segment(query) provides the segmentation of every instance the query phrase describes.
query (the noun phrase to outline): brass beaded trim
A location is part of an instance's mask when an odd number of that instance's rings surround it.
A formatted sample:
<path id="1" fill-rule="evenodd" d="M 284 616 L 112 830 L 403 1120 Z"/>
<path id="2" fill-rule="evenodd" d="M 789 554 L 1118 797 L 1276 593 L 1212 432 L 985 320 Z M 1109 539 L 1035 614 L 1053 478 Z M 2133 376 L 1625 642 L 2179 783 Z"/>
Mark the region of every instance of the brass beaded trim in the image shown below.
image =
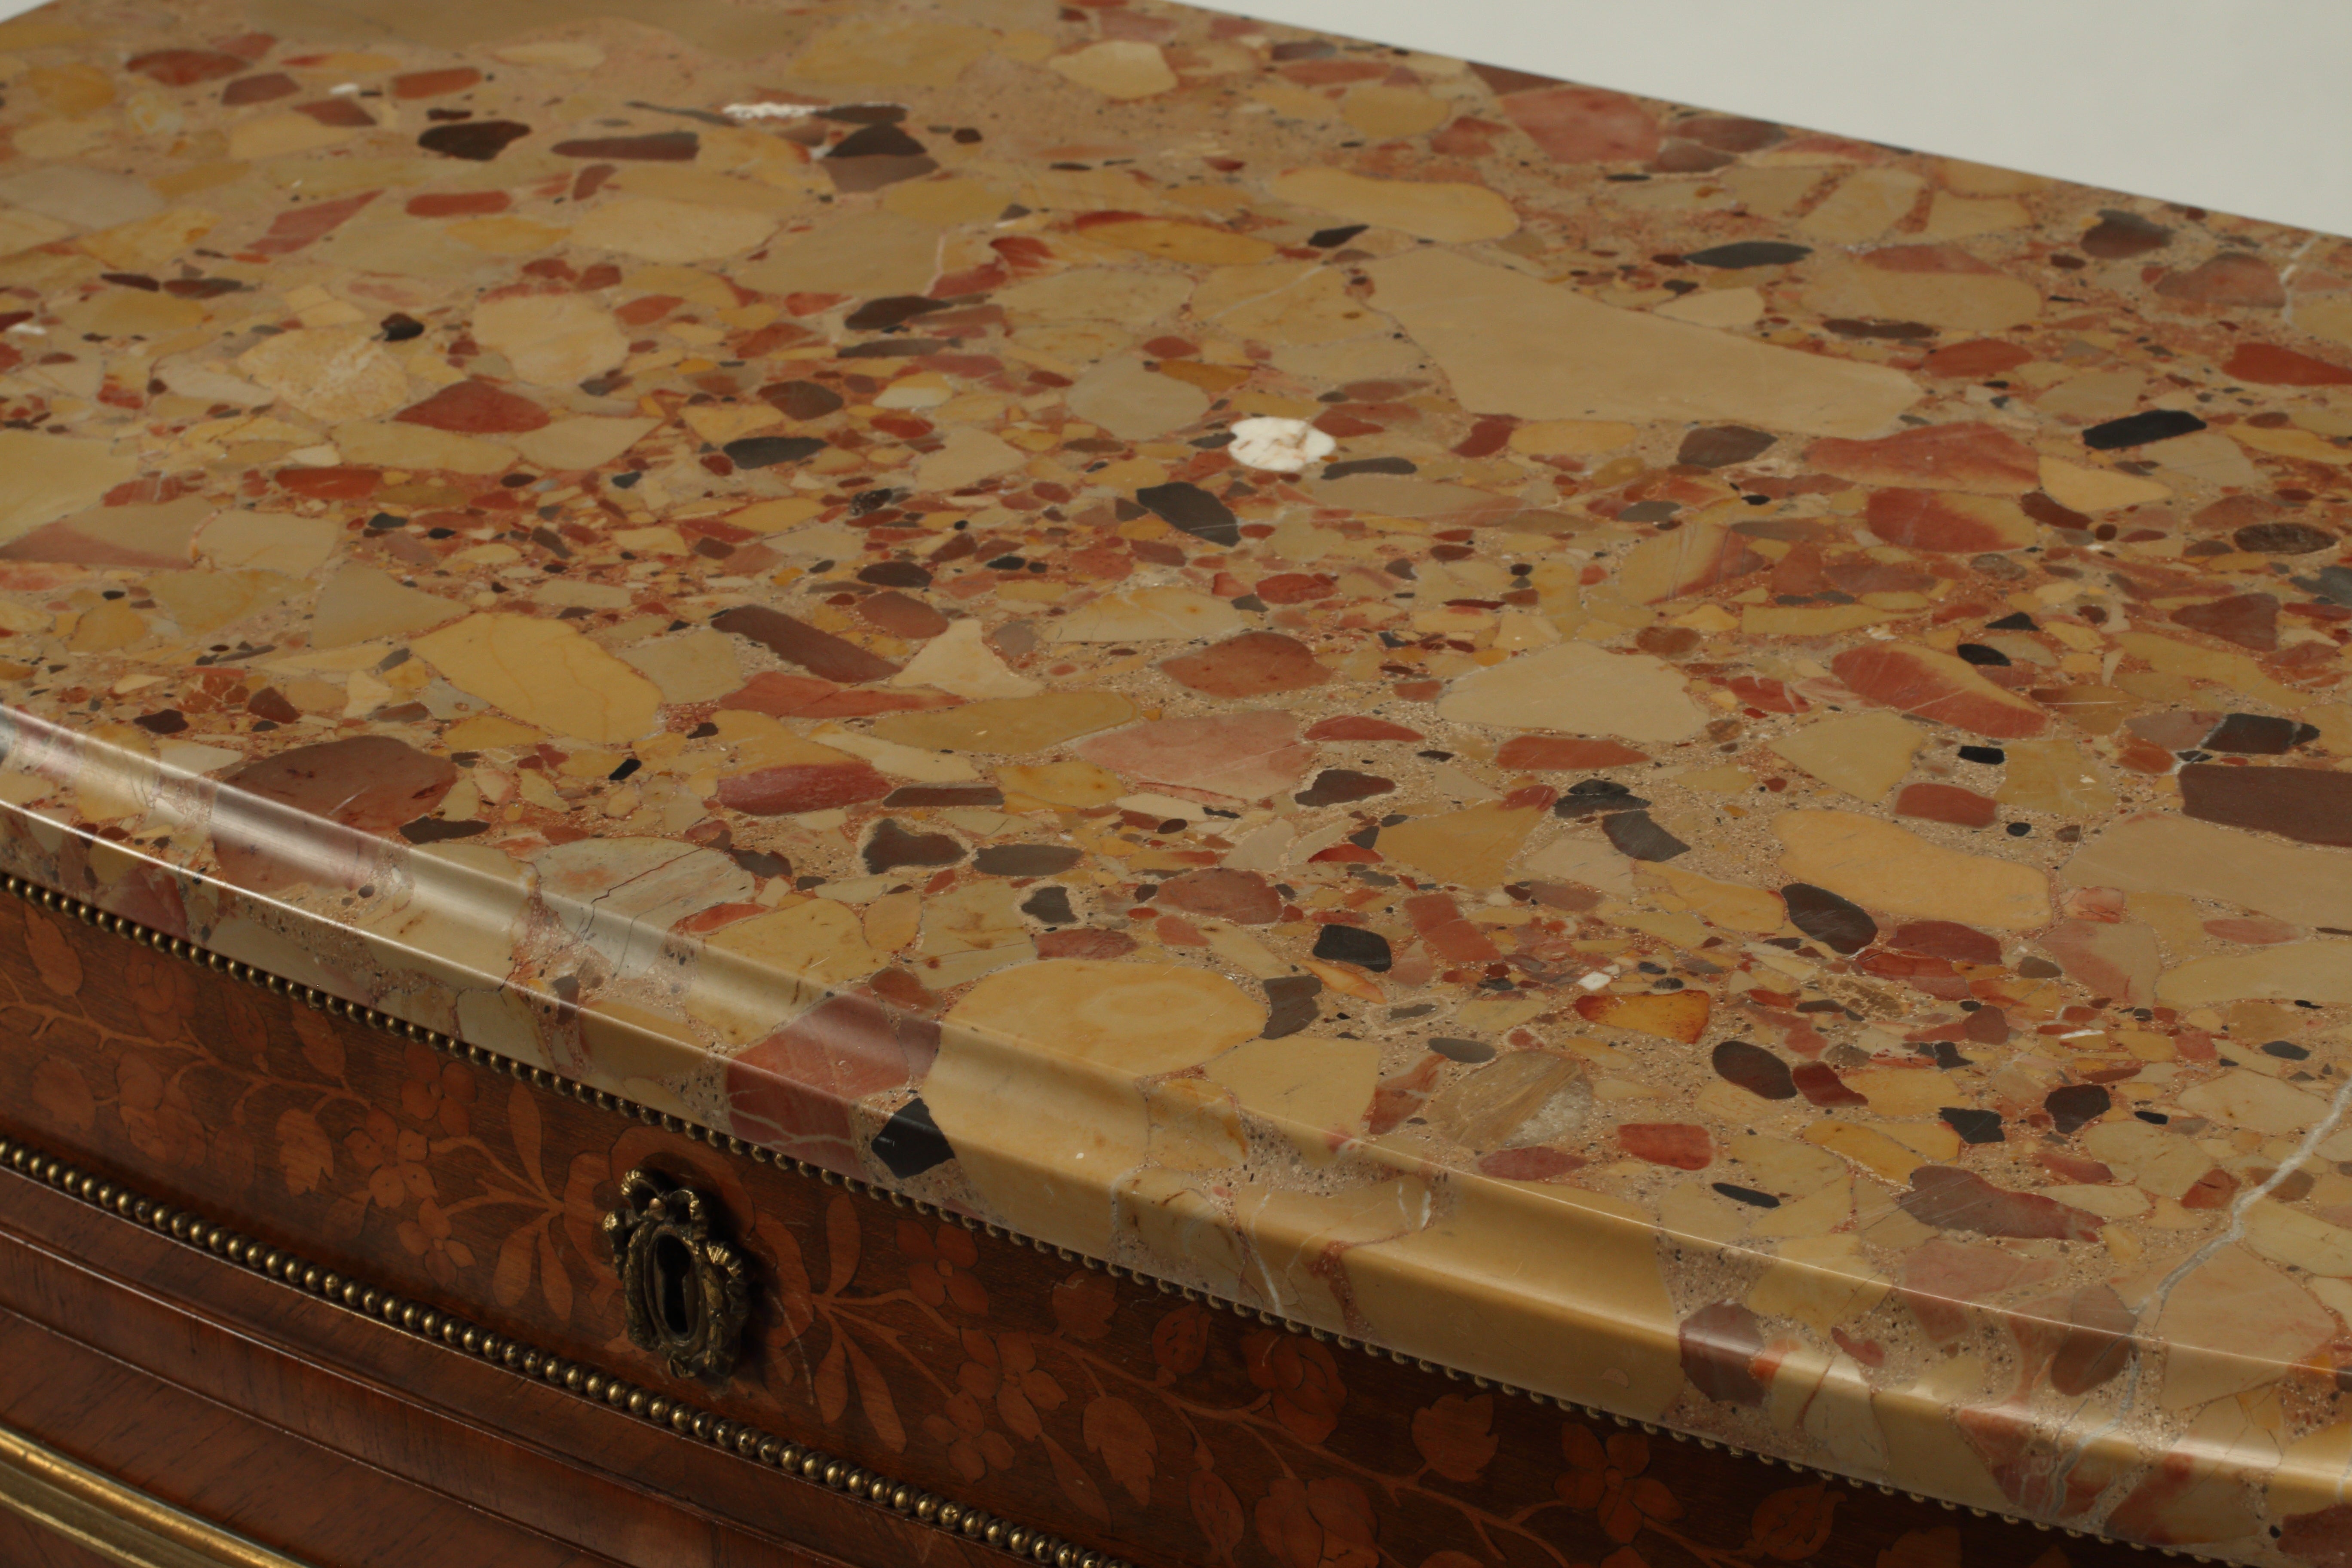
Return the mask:
<path id="1" fill-rule="evenodd" d="M 890 1479 L 820 1450 L 784 1439 L 538 1349 L 452 1314 L 373 1287 L 91 1173 L 0 1133 L 0 1167 L 338 1307 L 658 1426 L 945 1531 L 1055 1568 L 1133 1568 L 1123 1561 Z"/>
<path id="2" fill-rule="evenodd" d="M 1982 1518 L 1992 1517 L 2074 1538 L 2105 1541 L 2135 1550 L 2208 1564 L 2219 1560 L 2176 1548 L 2141 1545 L 2093 1531 L 2059 1526 L 2019 1514 L 1972 1507 L 1744 1448 L 1727 1441 L 1699 1436 L 1424 1360 L 1087 1255 L 856 1177 L 845 1175 L 509 1058 L 220 954 L 6 872 L 0 872 L 0 891 L 345 1019 L 418 1042 L 478 1068 L 507 1075 L 553 1093 L 635 1119 L 727 1152 L 1013 1244 L 1099 1273 L 1155 1288 L 1160 1292 L 1347 1350 L 1394 1362 L 1582 1417 L 1716 1450 L 1854 1488 L 1874 1487 L 1881 1493 Z M 1058 1568 L 1134 1568 L 1121 1560 L 1083 1549 L 900 1485 L 818 1453 L 759 1433 L 762 1446 L 755 1454 L 738 1447 L 733 1450 L 767 1462 L 766 1443 L 803 1455 L 796 1472 L 955 1532 Z M 560 1363 L 612 1389 L 629 1387 L 632 1397 L 666 1406 L 666 1414 L 646 1417 L 709 1441 L 703 1429 L 726 1427 L 743 1434 L 753 1430 L 702 1413 L 690 1415 L 683 1404 L 565 1363 Z M 555 1365 L 558 1360 L 467 1325 L 464 1331 L 503 1345 L 509 1353 Z M 409 1303 L 406 1310 L 457 1323 L 446 1315 Z M 0 1136 L 0 1164 L 16 1145 Z M 869 1489 L 860 1492 L 847 1484 L 853 1476 Z M 321 1271 L 310 1265 L 302 1278 L 316 1278 Z M 414 1321 L 396 1325 L 415 1330 Z M 631 1414 L 645 1414 L 632 1402 Z"/>

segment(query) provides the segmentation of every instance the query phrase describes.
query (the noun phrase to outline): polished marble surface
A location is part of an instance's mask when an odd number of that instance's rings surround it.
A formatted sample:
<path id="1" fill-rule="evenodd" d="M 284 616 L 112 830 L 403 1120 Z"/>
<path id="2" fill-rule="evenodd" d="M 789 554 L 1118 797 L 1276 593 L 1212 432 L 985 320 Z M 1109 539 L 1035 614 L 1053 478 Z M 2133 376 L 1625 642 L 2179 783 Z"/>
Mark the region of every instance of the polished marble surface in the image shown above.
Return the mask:
<path id="1" fill-rule="evenodd" d="M 1164 5 L 356 4 L 67 2 L 0 26 L 0 631 L 6 866 L 233 956 L 824 1164 L 1413 1355 L 1941 1499 L 2253 1562 L 2337 1562 L 2352 1534 L 2338 1364 L 2352 1364 L 2352 706 L 2343 694 L 2352 610 L 2352 246 L 2326 237 Z"/>

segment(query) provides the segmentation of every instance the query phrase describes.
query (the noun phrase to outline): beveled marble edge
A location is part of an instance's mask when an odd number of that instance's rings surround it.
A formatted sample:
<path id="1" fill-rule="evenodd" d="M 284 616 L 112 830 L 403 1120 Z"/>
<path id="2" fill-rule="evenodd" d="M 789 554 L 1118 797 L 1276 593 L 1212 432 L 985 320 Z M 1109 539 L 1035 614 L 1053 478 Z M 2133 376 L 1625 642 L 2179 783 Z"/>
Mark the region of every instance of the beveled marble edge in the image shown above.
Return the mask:
<path id="1" fill-rule="evenodd" d="M 1848 1293 L 1863 1281 L 1820 1264 L 1679 1232 L 1605 1194 L 1446 1167 L 1383 1140 L 1354 1140 L 1336 1153 L 1349 1179 L 1370 1185 L 1374 1201 L 1445 1211 L 1399 1242 L 1350 1247 L 1350 1286 L 1373 1327 L 1336 1315 L 1328 1293 L 1297 1290 L 1325 1245 L 1355 1238 L 1281 1215 L 1282 1190 L 1265 1188 L 1257 1224 L 1244 1226 L 1251 1257 L 1170 1234 L 1153 1256 L 1059 1207 L 1067 1224 L 1017 1224 L 964 1194 L 943 1206 L 1084 1256 L 1119 1262 L 1234 1304 L 1416 1360 L 1628 1420 L 1740 1442 L 1676 1408 L 1691 1350 L 1659 1282 L 1658 1251 L 1713 1253 L 1730 1266 L 1762 1264 L 1794 1296 Z M 472 1038 L 446 998 L 447 988 L 520 994 L 547 1014 L 578 1011 L 562 998 L 462 961 L 467 951 L 506 952 L 509 930 L 481 908 L 496 879 L 418 855 L 416 848 L 307 816 L 298 826 L 310 855 L 339 850 L 373 868 L 371 879 L 431 906 L 448 934 L 430 952 L 125 848 L 23 806 L 0 802 L 0 868 L 142 923 L 168 906 L 139 895 L 144 878 L 168 879 L 191 918 L 167 932 L 251 966 L 613 1094 L 669 1109 L 713 1132 L 761 1140 L 707 1106 L 684 1105 L 645 1078 L 615 1076 L 589 1056 L 556 1060 L 526 1034 Z M 1948 1373 L 1890 1392 L 1822 1364 L 1822 1415 L 1803 1424 L 1820 1447 L 1780 1455 L 1791 1462 L 2012 1518 L 2034 1519 L 1990 1485 L 1948 1417 L 1980 1370 L 1962 1357 Z M 0 710 L 9 767 L 70 787 L 130 791 L 147 803 L 142 830 L 208 835 L 227 811 L 247 827 L 271 823 L 288 808 L 16 710 Z M 1083 1104 L 1118 1078 L 1002 1037 L 967 1041 L 1006 1079 L 1007 1136 L 998 1147 L 959 1148 L 959 1155 L 1020 1166 L 1031 1130 L 1021 1105 Z M 2118 1424 L 2038 1410 L 2023 1415 L 2054 1448 L 2130 1470 L 2152 1459 Z M 2330 1496 L 2338 1478 L 2323 1455 L 2305 1455 L 2257 1472 L 2276 1496 Z M 741 968 L 744 985 L 822 998 L 827 986 L 704 951 Z M 682 940 L 602 910 L 583 910 L 606 941 Z M 1866 1401 L 1885 1444 L 1853 1444 L 1837 1414 L 1840 1400 Z M 884 1190 L 907 1188 L 885 1172 L 806 1146 L 796 1151 Z M 2011 1322 L 2034 1316 L 2018 1309 L 1948 1300 L 1972 1321 Z M 2330 1134 L 2352 1100 L 2347 1082 L 2305 1150 Z M 2127 1406 L 2156 1343 L 2144 1342 L 2125 1389 Z M 1324 1129 L 1271 1119 L 1303 1143 L 1327 1136 Z M 2164 1343 L 2168 1359 L 2190 1352 L 2220 1364 L 2245 1359 Z M 2241 1224 L 2195 1255 L 2174 1277 L 2235 1238 Z M 1199 1264 L 1227 1264 L 1170 1271 L 1164 1258 L 1181 1250 Z M 2224 1473 L 2240 1468 L 2224 1450 L 2209 1460 Z M 696 1065 L 680 1045 L 680 1071 Z M 334 868 L 349 886 L 352 863 Z"/>

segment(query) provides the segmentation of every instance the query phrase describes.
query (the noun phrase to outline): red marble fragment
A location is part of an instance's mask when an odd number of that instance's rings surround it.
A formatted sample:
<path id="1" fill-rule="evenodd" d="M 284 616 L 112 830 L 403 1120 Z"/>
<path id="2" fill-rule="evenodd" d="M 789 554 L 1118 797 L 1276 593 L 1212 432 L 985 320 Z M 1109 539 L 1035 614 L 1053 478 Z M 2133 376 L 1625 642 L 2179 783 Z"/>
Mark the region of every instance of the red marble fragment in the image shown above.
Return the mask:
<path id="1" fill-rule="evenodd" d="M 1822 1062 L 1804 1062 L 1791 1068 L 1791 1079 L 1798 1091 L 1811 1104 L 1825 1107 L 1867 1105 L 1867 1099 L 1845 1084 L 1833 1068 Z"/>
<path id="2" fill-rule="evenodd" d="M 2238 1472 L 2216 1465 L 2210 1446 L 2186 1437 L 2150 1466 L 2145 1479 L 2115 1505 L 2102 1529 L 2121 1540 L 2159 1547 L 2207 1548 L 2210 1543 L 2252 1529 L 2257 1516 Z M 2308 1530 L 2298 1536 L 2311 1554 L 2288 1553 L 2314 1568 L 2339 1568 L 2348 1560 L 2326 1543 L 2326 1534 Z M 2290 1531 L 2283 1527 L 2278 1542 L 2283 1548 Z"/>
<path id="3" fill-rule="evenodd" d="M 2013 1034 L 2002 1008 L 1985 1006 L 1968 1014 L 1961 1026 L 1960 1035 L 1963 1039 L 1980 1044 L 1993 1045 L 2005 1043 Z"/>
<path id="4" fill-rule="evenodd" d="M 229 82 L 223 88 L 221 101 L 226 107 L 237 107 L 293 95 L 299 90 L 299 84 L 290 77 L 281 72 L 272 72 L 242 78 Z"/>
<path id="5" fill-rule="evenodd" d="M 1506 94 L 1500 101 L 1507 116 L 1553 159 L 1564 163 L 1645 162 L 1657 155 L 1662 139 L 1653 116 L 1635 100 L 1621 93 L 1582 86 L 1560 85 Z"/>
<path id="6" fill-rule="evenodd" d="M 1285 900 L 1264 877 L 1255 872 L 1223 868 L 1211 868 L 1183 873 L 1162 883 L 1155 903 L 1196 914 L 1245 925 L 1265 925 L 1281 919 Z"/>
<path id="7" fill-rule="evenodd" d="M 1700 1309 L 1679 1326 L 1679 1357 L 1684 1371 L 1695 1388 L 1707 1399 L 1760 1407 L 1768 1390 L 1753 1366 L 1764 1350 L 1763 1324 L 1752 1310 L 1736 1302 L 1722 1301 Z"/>
<path id="8" fill-rule="evenodd" d="M 2352 370 L 2270 343 L 2249 342 L 2242 344 L 2224 364 L 2222 373 L 2235 380 L 2263 384 L 2303 386 L 2352 384 Z"/>
<path id="9" fill-rule="evenodd" d="M 1808 710 L 1811 705 L 1780 679 L 1768 677 L 1738 676 L 1727 682 L 1728 689 L 1746 706 L 1767 712 L 1795 713 Z"/>
<path id="10" fill-rule="evenodd" d="M 470 435 L 522 433 L 543 428 L 551 422 L 547 411 L 534 401 L 483 382 L 471 379 L 449 384 L 393 416 L 398 422 L 415 424 L 455 433 Z"/>
<path id="11" fill-rule="evenodd" d="M 1990 826 L 1998 818 L 1999 809 L 1996 801 L 1959 786 L 1921 782 L 1906 786 L 1895 800 L 1896 814 L 1973 828 Z"/>
<path id="12" fill-rule="evenodd" d="M 1695 1171 L 1706 1168 L 1713 1161 L 1713 1145 L 1706 1130 L 1697 1125 L 1671 1123 L 1622 1123 L 1617 1130 L 1620 1144 L 1629 1156 L 1674 1168 Z"/>
<path id="13" fill-rule="evenodd" d="M 2048 713 L 2031 702 L 1993 687 L 1956 657 L 1903 645 L 1874 644 L 1842 652 L 1832 660 L 1832 670 L 1842 682 L 1869 701 L 1991 737 L 2013 739 L 2040 735 L 2048 728 Z"/>
<path id="14" fill-rule="evenodd" d="M 2300 928 L 2265 917 L 2209 919 L 2202 922 L 2203 931 L 2217 939 L 2251 945 L 2271 945 L 2294 940 L 2299 933 Z"/>
<path id="15" fill-rule="evenodd" d="M 1906 273 L 1948 273 L 1991 275 L 1999 270 L 1961 246 L 1948 244 L 1886 245 L 1864 252 L 1860 260 L 1875 269 Z"/>
<path id="16" fill-rule="evenodd" d="M 1328 681 L 1331 673 L 1304 643 L 1282 634 L 1270 632 L 1244 632 L 1199 651 L 1164 661 L 1160 668 L 1182 685 L 1220 699 L 1247 699 L 1310 689 Z"/>
<path id="17" fill-rule="evenodd" d="M 858 616 L 888 634 L 911 640 L 926 640 L 944 633 L 950 624 L 946 616 L 928 604 L 907 594 L 894 590 L 870 595 L 859 601 L 855 610 Z"/>
<path id="18" fill-rule="evenodd" d="M 2277 647 L 2277 621 L 2281 602 L 2270 594 L 2256 593 L 2242 595 L 2186 605 L 2173 611 L 2169 617 L 2174 623 L 2254 651 L 2271 652 Z"/>
<path id="19" fill-rule="evenodd" d="M 1544 1146 L 1497 1151 L 1479 1157 L 1475 1165 L 1480 1174 L 1500 1180 L 1537 1182 L 1549 1181 L 1584 1167 L 1588 1162 L 1580 1155 Z"/>
<path id="20" fill-rule="evenodd" d="M 863 761 L 845 763 L 804 763 L 773 766 L 719 779 L 716 796 L 721 805 L 754 816 L 794 815 L 879 799 L 891 793 L 888 780 Z"/>
<path id="21" fill-rule="evenodd" d="M 1736 161 L 1734 155 L 1678 138 L 1667 140 L 1650 166 L 1657 172 L 1674 174 L 1690 174 L 1704 173 L 1723 167 Z"/>
<path id="22" fill-rule="evenodd" d="M 172 552 L 141 549 L 127 543 L 94 538 L 74 527 L 70 519 L 43 525 L 0 547 L 0 560 L 156 569 L 183 569 L 188 564 L 184 547 Z"/>
<path id="23" fill-rule="evenodd" d="M 777 611 L 761 605 L 744 605 L 726 610 L 712 618 L 713 628 L 760 643 L 785 661 L 798 665 L 822 679 L 850 685 L 886 680 L 898 672 L 899 666 L 856 645 Z"/>
<path id="24" fill-rule="evenodd" d="M 1897 1204 L 1912 1217 L 1934 1227 L 2017 1239 L 2097 1240 L 2101 1223 L 2096 1215 L 2044 1196 L 1999 1188 L 1977 1174 L 1956 1167 L 1924 1165 L 1913 1173 L 1911 1189 L 1896 1195 Z"/>
<path id="25" fill-rule="evenodd" d="M 1286 573 L 1268 576 L 1258 581 L 1253 589 L 1259 599 L 1269 605 L 1310 603 L 1332 596 L 1336 590 L 1336 580 L 1328 574 L 1317 574 Z"/>
<path id="26" fill-rule="evenodd" d="M 1135 939 L 1123 931 L 1092 929 L 1044 932 L 1034 940 L 1040 958 L 1114 959 L 1133 952 L 1139 945 Z"/>
<path id="27" fill-rule="evenodd" d="M 868 1095 L 919 1081 L 927 1074 L 938 1047 L 938 1026 L 863 996 L 843 995 L 824 1001 L 727 1062 L 726 1085 L 733 1134 L 845 1173 L 863 1168 L 852 1137 L 852 1106 Z"/>
<path id="28" fill-rule="evenodd" d="M 2173 770 L 2178 758 L 2162 747 L 2135 735 L 2120 736 L 2116 760 L 2120 766 L 2130 772 L 2152 776 L 2168 773 Z"/>
<path id="29" fill-rule="evenodd" d="M 265 235 L 254 242 L 250 248 L 264 255 L 288 255 L 303 248 L 334 230 L 370 204 L 379 193 L 371 190 L 349 197 L 304 205 L 278 215 Z"/>
<path id="30" fill-rule="evenodd" d="M 2102 1184 L 2113 1182 L 2114 1173 L 2111 1168 L 2101 1162 L 2067 1153 L 2059 1150 L 2044 1148 L 2035 1151 L 2036 1163 L 2063 1183 L 2081 1184 Z"/>
<path id="31" fill-rule="evenodd" d="M 2037 1283 L 2055 1274 L 2060 1267 L 2054 1260 L 2021 1258 L 1995 1247 L 1955 1242 L 1937 1237 L 1910 1250 L 1902 1263 L 1899 1295 L 1934 1342 L 1948 1343 L 1968 1331 L 1968 1306 L 2023 1285 Z"/>
<path id="32" fill-rule="evenodd" d="M 1921 954 L 1903 953 L 1874 948 L 1855 957 L 1855 967 L 1862 972 L 1881 978 L 1897 981 L 1939 999 L 1957 1001 L 1968 999 L 1971 994 L 1967 983 L 1956 974 L 1949 961 Z"/>
<path id="33" fill-rule="evenodd" d="M 1862 559 L 1842 559 L 1827 563 L 1823 575 L 1833 588 L 1853 595 L 1922 592 L 1935 584 L 1935 574 L 1905 565 Z M 1945 500 L 1999 507 L 2008 503 L 1979 497 L 1948 497 Z"/>
<path id="34" fill-rule="evenodd" d="M 845 688 L 830 681 L 776 671 L 764 671 L 751 677 L 743 687 L 719 700 L 719 708 L 759 711 L 777 717 L 846 718 L 956 704 L 956 700 L 944 694 Z"/>
<path id="35" fill-rule="evenodd" d="M 2195 819 L 2273 833 L 2307 843 L 2352 847 L 2352 773 L 2295 766 L 2232 766 L 2196 763 L 2179 771 L 2183 813 Z"/>
<path id="36" fill-rule="evenodd" d="M 2285 304 L 2284 291 L 2276 269 L 2260 257 L 2242 252 L 2225 252 L 2189 270 L 2168 274 L 2156 284 L 2156 292 L 2168 298 L 2217 306 L 2280 309 Z"/>
<path id="37" fill-rule="evenodd" d="M 475 85 L 482 79 L 482 73 L 474 68 L 452 67 L 410 72 L 394 76 L 392 80 L 393 94 L 396 99 L 410 100 L 457 92 Z"/>
<path id="38" fill-rule="evenodd" d="M 1437 956 L 1454 964 L 1485 963 L 1499 960 L 1502 954 L 1484 931 L 1465 921 L 1452 895 L 1440 892 L 1412 896 L 1403 900 L 1403 910 L 1426 946 Z"/>
<path id="39" fill-rule="evenodd" d="M 509 195 L 502 191 L 428 193 L 411 198 L 404 208 L 412 216 L 431 218 L 492 215 L 507 211 L 511 205 Z"/>
<path id="40" fill-rule="evenodd" d="M 628 300 L 616 307 L 614 311 L 614 317 L 624 324 L 633 326 L 644 326 L 659 320 L 684 301 L 679 297 L 659 294 L 649 294 Z"/>
<path id="41" fill-rule="evenodd" d="M 1503 742 L 1496 753 L 1496 766 L 1507 770 L 1535 771 L 1580 771 L 1623 766 L 1650 760 L 1644 752 L 1612 741 L 1543 735 L 1516 735 Z"/>
<path id="42" fill-rule="evenodd" d="M 1759 151 L 1784 141 L 1787 132 L 1775 122 L 1749 118 L 1717 114 L 1699 114 L 1675 121 L 1672 129 L 1675 134 L 1717 151 L 1737 153 Z"/>
<path id="43" fill-rule="evenodd" d="M 1917 427 L 1880 438 L 1860 440 L 1832 437 L 1816 440 L 1806 452 L 1807 459 L 1814 468 L 1864 484 L 2016 495 L 2039 488 L 2039 462 L 2032 451 L 2003 429 L 1977 421 Z"/>
<path id="44" fill-rule="evenodd" d="M 1455 455 L 1469 458 L 1489 457 L 1503 449 L 1517 423 L 1515 417 L 1507 416 L 1486 416 L 1475 420 L 1471 434 L 1451 449 Z"/>
<path id="45" fill-rule="evenodd" d="M 325 126 L 347 129 L 373 128 L 376 122 L 364 108 L 352 98 L 334 97 L 294 106 L 294 110 Z"/>
<path id="46" fill-rule="evenodd" d="M 1385 720 L 1358 715 L 1339 715 L 1318 721 L 1305 732 L 1304 739 L 1310 741 L 1418 741 L 1424 738 L 1422 732 Z"/>
<path id="47" fill-rule="evenodd" d="M 1889 489 L 1872 493 L 1864 515 L 1872 531 L 1888 543 L 1928 552 L 1969 554 L 2009 550 L 2031 542 L 2036 533 L 2030 521 L 2008 503 L 1983 497 L 1924 489 Z"/>
<path id="48" fill-rule="evenodd" d="M 339 466 L 311 468 L 291 468 L 278 470 L 276 482 L 286 489 L 315 500 L 358 500 L 372 494 L 381 481 L 381 472 L 373 468 Z"/>
<path id="49" fill-rule="evenodd" d="M 224 878 L 253 890 L 270 890 L 308 881 L 333 885 L 362 879 L 377 850 L 373 838 L 432 812 L 457 780 L 455 764 L 386 735 L 361 735 L 298 747 L 244 765 L 223 778 L 213 809 L 211 831 Z"/>
<path id="50" fill-rule="evenodd" d="M 1464 158 L 1482 158 L 1493 153 L 1493 138 L 1507 129 L 1504 124 L 1465 115 L 1456 119 L 1433 135 L 1431 141 L 1432 150 L 1443 156 Z"/>
<path id="51" fill-rule="evenodd" d="M 247 68 L 251 61 L 238 55 L 211 50 L 172 48 L 141 54 L 125 61 L 126 68 L 146 76 L 166 87 L 182 87 L 237 75 Z"/>
<path id="52" fill-rule="evenodd" d="M 699 136 L 691 131 L 671 131 L 634 135 L 571 140 L 554 144 L 551 151 L 559 155 L 582 158 L 646 162 L 692 162 L 699 149 Z"/>
<path id="53" fill-rule="evenodd" d="M 2210 1170 L 2193 1184 L 2179 1200 L 2183 1207 L 2197 1210 L 2221 1210 L 2230 1206 L 2238 1189 L 2238 1181 L 2231 1173 L 2217 1167 Z"/>
<path id="54" fill-rule="evenodd" d="M 1927 374 L 1973 379 L 1998 376 L 2032 360 L 2032 353 L 2022 345 L 1994 339 L 1977 339 L 1944 347 L 1927 356 L 1921 367 Z"/>

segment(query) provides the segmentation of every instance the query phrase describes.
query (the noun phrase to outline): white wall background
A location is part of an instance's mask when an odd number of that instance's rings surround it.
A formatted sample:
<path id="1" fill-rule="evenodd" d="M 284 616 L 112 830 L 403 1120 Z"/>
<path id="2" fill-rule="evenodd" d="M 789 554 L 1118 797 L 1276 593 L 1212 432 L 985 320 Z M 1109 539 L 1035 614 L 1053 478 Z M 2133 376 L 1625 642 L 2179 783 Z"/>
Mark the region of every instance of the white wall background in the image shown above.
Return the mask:
<path id="1" fill-rule="evenodd" d="M 1234 0 L 1213 8 L 1390 43 L 2352 237 L 2352 0 Z"/>
<path id="2" fill-rule="evenodd" d="M 1211 7 L 1413 47 L 2352 237 L 2352 0 L 1249 0 Z M 0 0 L 0 17 L 33 9 L 30 0 Z"/>

